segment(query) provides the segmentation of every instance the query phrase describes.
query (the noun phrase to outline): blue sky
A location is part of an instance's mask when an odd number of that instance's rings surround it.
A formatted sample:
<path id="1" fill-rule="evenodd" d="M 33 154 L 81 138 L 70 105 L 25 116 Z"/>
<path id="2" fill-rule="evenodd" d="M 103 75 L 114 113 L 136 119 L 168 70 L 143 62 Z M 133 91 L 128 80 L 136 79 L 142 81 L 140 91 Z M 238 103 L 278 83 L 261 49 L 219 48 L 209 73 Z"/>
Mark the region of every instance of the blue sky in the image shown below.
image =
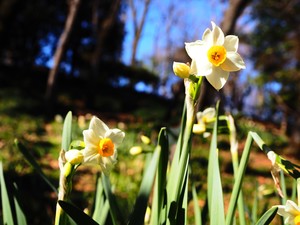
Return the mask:
<path id="1" fill-rule="evenodd" d="M 210 21 L 214 21 L 216 24 L 220 23 L 224 9 L 227 6 L 223 4 L 218 4 L 219 1 L 189 0 L 184 1 L 176 0 L 168 0 L 164 1 L 152 0 L 142 35 L 137 52 L 137 59 L 144 61 L 150 56 L 154 54 L 155 44 L 162 48 L 166 45 L 166 41 L 164 31 L 165 26 L 166 26 L 162 20 L 163 15 L 168 15 L 168 6 L 172 3 L 176 2 L 175 7 L 176 12 L 179 12 L 176 19 L 179 21 L 177 26 L 173 26 L 170 30 L 172 33 L 172 40 L 176 46 L 182 45 L 183 47 L 185 41 L 195 41 L 191 38 L 200 39 L 205 28 L 210 27 Z M 126 34 L 122 59 L 124 63 L 129 64 L 132 46 L 133 34 L 132 18 L 129 9 L 127 11 L 126 18 L 128 22 L 126 22 Z M 183 40 L 183 32 L 188 32 L 187 36 L 192 40 Z"/>

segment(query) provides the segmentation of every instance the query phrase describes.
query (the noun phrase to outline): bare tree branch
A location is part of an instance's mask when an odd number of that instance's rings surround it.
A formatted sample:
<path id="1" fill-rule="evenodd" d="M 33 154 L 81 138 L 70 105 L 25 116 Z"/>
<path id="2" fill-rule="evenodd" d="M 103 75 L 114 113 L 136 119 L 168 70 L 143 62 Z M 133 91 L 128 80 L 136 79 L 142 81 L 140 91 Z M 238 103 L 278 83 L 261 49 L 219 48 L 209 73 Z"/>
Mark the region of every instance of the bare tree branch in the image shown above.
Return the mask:
<path id="1" fill-rule="evenodd" d="M 140 21 L 139 20 L 137 13 L 136 4 L 135 6 L 134 0 L 129 0 L 129 5 L 132 13 L 133 21 L 134 33 L 134 37 L 132 49 L 131 60 L 131 65 L 134 65 L 136 62 L 136 54 L 138 45 L 144 26 L 146 18 L 147 15 L 149 10 L 149 6 L 151 2 L 151 0 L 145 0 L 144 6 Z"/>
<path id="2" fill-rule="evenodd" d="M 66 45 L 70 36 L 78 10 L 80 2 L 80 0 L 70 0 L 68 1 L 69 7 L 69 11 L 65 25 L 64 29 L 59 39 L 57 47 L 55 53 L 53 57 L 54 64 L 52 68 L 49 73 L 47 84 L 47 87 L 45 97 L 48 103 L 51 99 L 53 94 L 53 90 L 55 83 L 56 78 L 62 58 L 66 48 Z"/>

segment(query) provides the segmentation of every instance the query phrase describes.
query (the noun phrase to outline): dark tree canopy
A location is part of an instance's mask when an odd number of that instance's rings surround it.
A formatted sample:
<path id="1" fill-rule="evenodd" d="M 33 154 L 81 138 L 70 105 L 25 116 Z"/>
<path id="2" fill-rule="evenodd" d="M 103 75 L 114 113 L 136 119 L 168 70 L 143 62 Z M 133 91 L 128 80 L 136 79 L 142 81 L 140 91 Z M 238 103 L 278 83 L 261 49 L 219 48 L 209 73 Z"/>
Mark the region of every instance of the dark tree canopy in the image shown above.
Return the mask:
<path id="1" fill-rule="evenodd" d="M 270 104 L 273 114 L 280 112 L 282 115 L 281 120 L 286 121 L 293 129 L 288 129 L 291 133 L 296 133 L 292 130 L 299 130 L 300 122 L 299 116 L 300 110 L 300 105 L 295 103 L 300 102 L 300 17 L 300 0 L 285 0 L 281 1 L 263 0 L 256 0 L 253 5 L 252 16 L 256 24 L 253 32 L 249 37 L 249 42 L 253 48 L 252 53 L 252 57 L 256 68 L 261 72 L 257 80 L 267 91 L 270 98 Z"/>

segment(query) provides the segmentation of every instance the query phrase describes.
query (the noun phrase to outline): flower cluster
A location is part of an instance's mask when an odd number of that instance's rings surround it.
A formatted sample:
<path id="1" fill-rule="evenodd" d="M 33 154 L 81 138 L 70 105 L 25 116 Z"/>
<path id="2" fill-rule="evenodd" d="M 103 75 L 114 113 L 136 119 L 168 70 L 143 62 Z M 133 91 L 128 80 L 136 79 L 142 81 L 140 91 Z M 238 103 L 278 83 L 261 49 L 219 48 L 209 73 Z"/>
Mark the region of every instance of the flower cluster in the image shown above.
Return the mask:
<path id="1" fill-rule="evenodd" d="M 102 121 L 98 117 L 93 117 L 90 122 L 89 129 L 83 131 L 84 147 L 82 150 L 72 149 L 65 153 L 65 157 L 67 162 L 73 165 L 80 164 L 95 164 L 100 165 L 102 172 L 107 175 L 110 172 L 117 160 L 117 148 L 122 142 L 126 134 L 120 130 L 115 128 L 111 129 Z"/>
<path id="2" fill-rule="evenodd" d="M 230 72 L 238 71 L 245 68 L 245 64 L 241 56 L 237 52 L 239 41 L 238 37 L 234 35 L 229 35 L 225 36 L 222 30 L 212 22 L 212 30 L 207 28 L 203 34 L 202 40 L 198 40 L 194 42 L 186 43 L 185 42 L 185 46 L 187 53 L 192 60 L 190 68 L 188 65 L 182 63 L 174 62 L 173 67 L 174 73 L 178 76 L 182 78 L 188 78 L 190 74 L 197 77 L 201 76 L 205 76 L 208 81 L 216 90 L 220 90 L 225 84 L 228 79 Z"/>

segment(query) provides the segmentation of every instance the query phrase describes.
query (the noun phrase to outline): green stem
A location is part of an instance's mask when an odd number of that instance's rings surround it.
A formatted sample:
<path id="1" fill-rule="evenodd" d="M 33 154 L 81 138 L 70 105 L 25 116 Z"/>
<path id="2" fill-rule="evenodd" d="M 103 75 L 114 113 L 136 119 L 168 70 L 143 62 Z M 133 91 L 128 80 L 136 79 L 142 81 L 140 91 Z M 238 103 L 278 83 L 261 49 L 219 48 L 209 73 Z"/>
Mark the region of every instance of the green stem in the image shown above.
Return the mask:
<path id="1" fill-rule="evenodd" d="M 298 202 L 298 206 L 300 206 L 300 178 L 297 178 L 297 192 Z"/>

